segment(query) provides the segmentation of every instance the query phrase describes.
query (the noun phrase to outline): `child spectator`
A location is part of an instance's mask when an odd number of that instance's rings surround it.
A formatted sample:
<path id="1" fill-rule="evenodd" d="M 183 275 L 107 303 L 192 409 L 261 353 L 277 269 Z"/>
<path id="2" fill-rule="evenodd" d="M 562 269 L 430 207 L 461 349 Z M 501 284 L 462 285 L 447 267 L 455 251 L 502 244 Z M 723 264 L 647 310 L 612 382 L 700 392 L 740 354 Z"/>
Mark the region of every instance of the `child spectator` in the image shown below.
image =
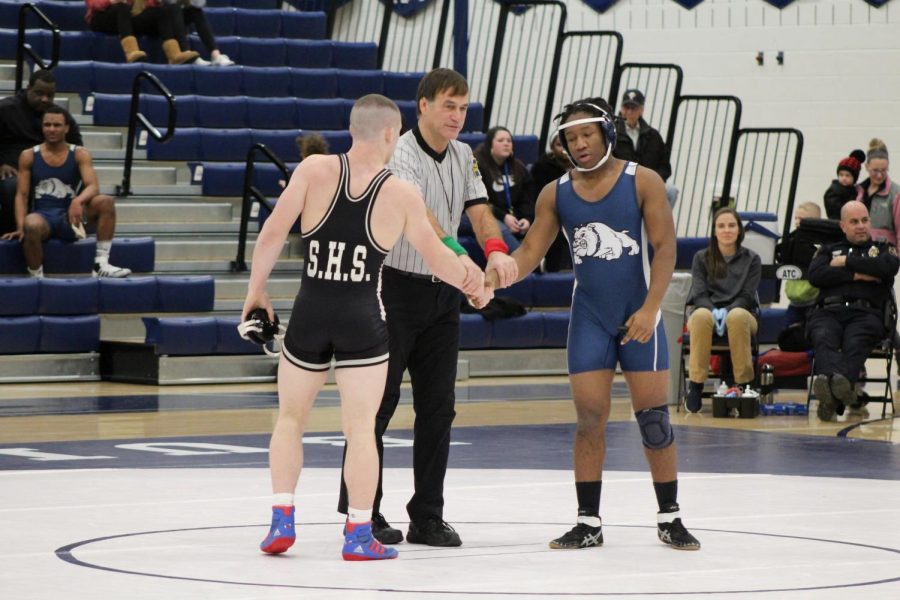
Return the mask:
<path id="1" fill-rule="evenodd" d="M 865 160 L 865 154 L 862 150 L 856 149 L 851 152 L 849 156 L 840 161 L 837 168 L 837 179 L 834 179 L 824 195 L 824 203 L 828 219 L 840 220 L 840 210 L 846 202 L 856 199 L 859 190 L 856 184 L 859 176 L 862 164 Z"/>
<path id="2" fill-rule="evenodd" d="M 805 279 L 791 280 L 785 282 L 785 293 L 789 300 L 789 305 L 787 309 L 787 320 L 789 324 L 805 321 L 806 313 L 810 307 L 814 305 L 818 296 L 818 289 L 813 286 Z M 805 202 L 796 208 L 794 220 L 794 231 L 789 235 L 795 238 L 802 219 L 812 218 L 817 219 L 821 218 L 821 208 L 813 202 Z M 844 173 L 839 165 L 839 176 Z M 841 161 L 842 165 L 848 159 Z M 858 166 L 856 172 L 858 176 Z M 855 161 L 852 157 L 848 158 Z"/>

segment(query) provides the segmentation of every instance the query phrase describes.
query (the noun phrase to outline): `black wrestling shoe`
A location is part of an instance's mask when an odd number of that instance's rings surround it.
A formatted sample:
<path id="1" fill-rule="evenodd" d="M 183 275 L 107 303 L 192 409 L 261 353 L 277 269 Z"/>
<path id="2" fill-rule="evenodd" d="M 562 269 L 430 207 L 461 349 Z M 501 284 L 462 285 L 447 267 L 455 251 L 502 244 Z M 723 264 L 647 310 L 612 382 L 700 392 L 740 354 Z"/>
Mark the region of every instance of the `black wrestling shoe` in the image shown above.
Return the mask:
<path id="1" fill-rule="evenodd" d="M 381 544 L 390 545 L 397 544 L 403 541 L 403 535 L 400 530 L 392 527 L 381 513 L 373 513 L 372 518 L 372 534 Z"/>
<path id="2" fill-rule="evenodd" d="M 603 545 L 602 526 L 594 527 L 584 523 L 578 523 L 569 531 L 559 538 L 553 540 L 549 543 L 549 547 L 553 549 L 577 549 Z"/>
<path id="3" fill-rule="evenodd" d="M 658 536 L 661 541 L 675 549 L 692 551 L 700 549 L 700 544 L 698 540 L 686 530 L 677 512 L 670 513 L 658 513 Z"/>
<path id="4" fill-rule="evenodd" d="M 410 521 L 408 532 L 405 540 L 409 543 L 441 547 L 457 547 L 462 545 L 460 537 L 453 527 L 438 517 L 430 517 L 420 521 Z"/>
<path id="5" fill-rule="evenodd" d="M 827 375 L 821 374 L 815 377 L 813 381 L 813 391 L 814 395 L 818 401 L 817 414 L 818 418 L 823 421 L 830 421 L 834 418 L 836 406 L 835 398 L 832 395 L 830 383 Z"/>

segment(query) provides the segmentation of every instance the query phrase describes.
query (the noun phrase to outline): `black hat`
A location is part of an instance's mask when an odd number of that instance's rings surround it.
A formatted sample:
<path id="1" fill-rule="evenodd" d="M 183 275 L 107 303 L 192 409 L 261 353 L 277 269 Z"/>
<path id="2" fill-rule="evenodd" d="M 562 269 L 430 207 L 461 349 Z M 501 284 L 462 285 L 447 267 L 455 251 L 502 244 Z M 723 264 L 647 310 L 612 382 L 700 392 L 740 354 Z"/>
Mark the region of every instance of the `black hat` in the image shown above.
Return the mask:
<path id="1" fill-rule="evenodd" d="M 643 106 L 645 102 L 644 94 L 639 89 L 629 89 L 624 92 L 622 99 L 622 105 L 625 106 L 631 105 L 636 106 Z"/>

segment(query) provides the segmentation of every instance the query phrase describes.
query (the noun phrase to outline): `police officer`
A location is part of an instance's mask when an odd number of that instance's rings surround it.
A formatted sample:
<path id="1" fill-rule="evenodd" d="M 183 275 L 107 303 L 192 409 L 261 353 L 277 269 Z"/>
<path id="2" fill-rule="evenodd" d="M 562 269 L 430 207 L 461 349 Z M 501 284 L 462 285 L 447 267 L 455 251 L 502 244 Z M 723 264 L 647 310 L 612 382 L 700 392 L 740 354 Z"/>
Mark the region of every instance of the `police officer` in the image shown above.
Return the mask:
<path id="1" fill-rule="evenodd" d="M 869 354 L 886 333 L 883 315 L 886 305 L 890 302 L 894 278 L 900 265 L 895 246 L 885 242 L 871 240 L 868 209 L 859 201 L 850 201 L 842 207 L 840 226 L 847 239 L 822 247 L 812 260 L 808 273 L 809 282 L 820 290 L 818 303 L 807 321 L 807 335 L 813 346 L 816 358 L 813 391 L 819 402 L 817 413 L 821 420 L 828 421 L 856 401 L 855 384 Z"/>

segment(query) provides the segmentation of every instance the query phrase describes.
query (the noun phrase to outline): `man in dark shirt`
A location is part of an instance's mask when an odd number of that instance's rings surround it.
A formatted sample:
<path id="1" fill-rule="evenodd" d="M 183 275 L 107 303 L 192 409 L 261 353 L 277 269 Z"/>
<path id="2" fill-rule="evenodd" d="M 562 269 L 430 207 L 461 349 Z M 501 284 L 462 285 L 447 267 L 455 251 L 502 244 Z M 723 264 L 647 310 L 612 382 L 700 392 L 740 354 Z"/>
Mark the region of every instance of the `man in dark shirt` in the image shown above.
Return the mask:
<path id="1" fill-rule="evenodd" d="M 856 401 L 855 384 L 870 352 L 887 333 L 884 321 L 884 311 L 891 298 L 894 278 L 900 266 L 896 248 L 889 243 L 872 241 L 870 233 L 871 228 L 868 211 L 861 202 L 851 201 L 842 206 L 840 223 L 846 239 L 822 246 L 811 262 L 808 273 L 808 281 L 820 290 L 818 306 L 808 316 L 806 333 L 815 351 L 815 376 L 812 389 L 819 402 L 817 413 L 821 420 L 828 421 Z"/>
<path id="2" fill-rule="evenodd" d="M 671 175 L 670 151 L 658 130 L 650 126 L 643 118 L 645 96 L 640 90 L 630 89 L 625 91 L 622 98 L 619 116 L 616 121 L 617 140 L 613 155 L 617 158 L 633 162 L 657 172 L 665 183 Z M 666 182 L 666 191 L 670 206 L 674 205 L 678 195 L 678 189 Z"/>
<path id="3" fill-rule="evenodd" d="M 57 84 L 51 71 L 38 70 L 31 74 L 27 88 L 15 95 L 0 101 L 0 233 L 5 233 L 16 229 L 14 210 L 15 203 L 17 166 L 21 151 L 43 143 L 42 117 L 45 110 L 53 104 Z M 65 116 L 69 131 L 66 139 L 68 143 L 83 146 L 82 136 L 78 127 L 71 115 L 66 111 Z"/>

